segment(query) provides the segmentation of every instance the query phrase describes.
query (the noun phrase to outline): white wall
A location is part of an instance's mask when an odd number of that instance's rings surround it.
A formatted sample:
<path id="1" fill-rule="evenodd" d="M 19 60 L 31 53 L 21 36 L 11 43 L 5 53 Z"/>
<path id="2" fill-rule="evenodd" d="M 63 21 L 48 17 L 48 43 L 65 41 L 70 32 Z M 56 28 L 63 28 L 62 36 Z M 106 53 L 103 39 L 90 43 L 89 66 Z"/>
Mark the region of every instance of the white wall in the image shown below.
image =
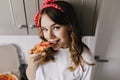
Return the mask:
<path id="1" fill-rule="evenodd" d="M 96 40 L 96 36 L 85 36 L 84 38 L 83 36 L 83 41 L 90 49 L 93 54 L 96 52 L 94 52 L 95 50 L 95 46 Z"/>
<path id="2" fill-rule="evenodd" d="M 20 36 L 22 35 L 18 36 L 8 36 L 4 35 L 6 36 L 0 36 L 0 45 L 7 44 L 12 44 L 16 45 L 17 49 L 18 49 L 18 53 L 22 55 L 22 57 L 25 61 L 26 64 L 28 61 L 28 56 L 29 58 L 28 52 L 32 47 L 33 49 L 33 46 L 39 42 L 40 42 L 40 40 L 38 36 Z"/>

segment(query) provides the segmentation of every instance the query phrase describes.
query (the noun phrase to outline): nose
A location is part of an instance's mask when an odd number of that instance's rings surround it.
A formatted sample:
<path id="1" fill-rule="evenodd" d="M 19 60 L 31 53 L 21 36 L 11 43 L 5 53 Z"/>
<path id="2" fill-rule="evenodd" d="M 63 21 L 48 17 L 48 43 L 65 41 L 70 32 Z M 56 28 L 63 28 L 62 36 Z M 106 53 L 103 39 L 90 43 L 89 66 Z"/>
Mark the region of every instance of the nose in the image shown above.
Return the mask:
<path id="1" fill-rule="evenodd" d="M 48 39 L 54 39 L 55 37 L 55 35 L 53 31 L 51 30 L 49 30 L 48 33 Z"/>

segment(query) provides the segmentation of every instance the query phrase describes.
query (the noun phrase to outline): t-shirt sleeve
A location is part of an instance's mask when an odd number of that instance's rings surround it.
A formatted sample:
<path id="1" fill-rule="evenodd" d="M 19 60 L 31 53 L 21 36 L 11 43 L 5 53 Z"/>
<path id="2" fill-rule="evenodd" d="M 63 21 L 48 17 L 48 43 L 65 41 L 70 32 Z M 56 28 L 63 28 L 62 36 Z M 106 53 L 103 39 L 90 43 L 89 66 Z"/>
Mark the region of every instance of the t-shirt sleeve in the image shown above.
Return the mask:
<path id="1" fill-rule="evenodd" d="M 82 76 L 80 80 L 93 80 L 95 68 L 95 66 L 85 65 L 84 68 L 85 70 L 82 74 Z"/>
<path id="2" fill-rule="evenodd" d="M 85 62 L 88 62 L 86 63 L 83 62 L 83 66 L 84 70 L 82 73 L 82 75 L 81 80 L 93 80 L 95 68 L 95 65 L 88 65 L 91 64 L 96 64 L 94 57 L 94 55 L 90 52 L 92 51 L 86 50 L 85 50 L 82 55 L 83 58 Z M 87 64 L 88 63 L 90 64 Z"/>

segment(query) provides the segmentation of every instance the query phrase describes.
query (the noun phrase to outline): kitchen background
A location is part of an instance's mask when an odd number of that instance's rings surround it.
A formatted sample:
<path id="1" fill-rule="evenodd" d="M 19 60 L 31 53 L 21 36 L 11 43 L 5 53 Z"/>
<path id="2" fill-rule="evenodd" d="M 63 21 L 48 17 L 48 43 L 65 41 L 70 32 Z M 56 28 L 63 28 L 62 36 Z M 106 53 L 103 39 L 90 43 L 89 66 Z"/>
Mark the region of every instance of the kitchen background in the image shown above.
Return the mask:
<path id="1" fill-rule="evenodd" d="M 11 43 L 16 45 L 20 47 L 22 51 L 22 52 L 25 56 L 25 62 L 27 63 L 28 58 L 27 56 L 28 52 L 33 46 L 39 42 L 40 42 L 39 35 L 38 37 L 39 32 L 34 23 L 34 17 L 36 13 L 40 8 L 41 3 L 42 5 L 43 0 L 30 0 L 32 1 L 26 0 L 10 0 L 4 1 L 6 0 L 1 0 L 0 3 L 0 37 L 0 44 L 4 44 Z M 96 23 L 97 15 L 98 8 L 100 1 L 94 0 L 73 0 L 75 1 L 69 0 L 65 0 L 72 4 L 76 10 L 80 20 L 81 26 L 85 26 L 83 28 L 83 34 L 87 36 L 94 36 L 95 34 Z M 86 42 L 88 41 L 85 37 L 84 41 Z"/>
<path id="2" fill-rule="evenodd" d="M 119 60 L 120 60 L 120 34 L 120 0 L 65 0 L 71 3 L 75 8 L 77 12 L 78 15 L 82 15 L 79 17 L 81 25 L 81 26 L 85 26 L 83 28 L 83 34 L 86 35 L 83 40 L 90 48 L 94 55 L 96 55 L 97 61 L 97 63 L 95 71 L 94 80 L 120 80 L 120 75 L 119 77 L 120 71 L 120 67 L 119 69 L 120 64 Z M 39 9 L 42 2 L 42 0 L 0 0 L 0 47 L 4 45 L 14 45 L 17 50 L 17 52 L 21 57 L 21 63 L 26 63 L 27 65 L 29 57 L 28 52 L 32 47 L 40 41 L 38 34 L 39 33 L 37 29 L 35 27 L 33 19 L 35 14 L 38 10 Z M 0 56 L 1 56 L 5 53 L 1 52 L 0 51 Z M 3 63 L 1 62 L 0 63 L 0 67 L 2 67 Z M 0 61 L 3 61 L 1 59 L 0 57 Z M 9 59 L 10 58 L 6 59 L 9 60 Z M 0 71 L 2 71 L 1 68 Z"/>

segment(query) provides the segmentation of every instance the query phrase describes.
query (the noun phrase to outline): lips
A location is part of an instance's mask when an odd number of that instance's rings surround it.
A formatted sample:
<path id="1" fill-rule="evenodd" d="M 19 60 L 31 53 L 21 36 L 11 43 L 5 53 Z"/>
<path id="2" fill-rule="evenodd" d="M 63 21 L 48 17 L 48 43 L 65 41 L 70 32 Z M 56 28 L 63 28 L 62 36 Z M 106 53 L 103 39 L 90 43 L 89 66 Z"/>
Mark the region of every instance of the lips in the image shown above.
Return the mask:
<path id="1" fill-rule="evenodd" d="M 54 41 L 48 41 L 52 44 L 54 44 L 54 46 L 57 45 L 60 40 L 61 39 Z"/>
<path id="2" fill-rule="evenodd" d="M 54 44 L 52 48 L 55 50 L 59 50 L 61 47 L 61 43 L 59 39 L 58 41 L 57 39 L 56 44 Z"/>

